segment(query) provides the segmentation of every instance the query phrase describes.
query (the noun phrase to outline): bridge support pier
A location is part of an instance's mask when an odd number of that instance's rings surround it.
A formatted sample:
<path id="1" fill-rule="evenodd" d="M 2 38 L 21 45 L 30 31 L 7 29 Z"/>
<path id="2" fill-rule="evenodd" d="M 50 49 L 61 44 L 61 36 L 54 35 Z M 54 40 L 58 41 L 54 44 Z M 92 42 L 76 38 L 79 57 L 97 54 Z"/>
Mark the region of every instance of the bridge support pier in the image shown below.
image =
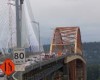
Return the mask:
<path id="1" fill-rule="evenodd" d="M 51 74 L 45 77 L 44 78 L 43 80 L 52 80 L 52 78 L 53 74 Z"/>
<path id="2" fill-rule="evenodd" d="M 69 64 L 68 62 L 69 68 L 69 80 L 76 80 L 76 60 L 73 61 L 72 60 Z"/>
<path id="3" fill-rule="evenodd" d="M 67 64 L 66 63 L 63 67 L 63 80 L 69 80 L 69 65 Z"/>
<path id="4" fill-rule="evenodd" d="M 86 75 L 85 68 L 85 62 L 84 64 L 81 60 L 75 59 L 77 60 L 74 60 L 66 64 L 67 65 L 69 66 L 67 67 L 69 71 L 66 72 L 70 72 L 68 74 L 68 79 L 65 80 L 86 80 L 86 78 L 85 73 Z"/>
<path id="5" fill-rule="evenodd" d="M 57 72 L 53 73 L 52 78 L 52 80 L 63 80 L 63 72 L 59 71 L 55 71 Z"/>

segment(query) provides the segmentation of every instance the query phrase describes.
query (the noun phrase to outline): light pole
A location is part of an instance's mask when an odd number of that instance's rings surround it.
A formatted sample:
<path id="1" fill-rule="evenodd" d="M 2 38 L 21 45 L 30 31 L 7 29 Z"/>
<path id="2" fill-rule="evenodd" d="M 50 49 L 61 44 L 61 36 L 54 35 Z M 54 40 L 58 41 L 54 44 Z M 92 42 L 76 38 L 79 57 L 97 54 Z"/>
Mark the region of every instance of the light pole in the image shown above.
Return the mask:
<path id="1" fill-rule="evenodd" d="M 38 25 L 38 35 L 39 47 L 39 53 L 40 51 L 40 29 L 39 22 L 33 21 L 32 22 Z"/>
<path id="2" fill-rule="evenodd" d="M 16 13 L 16 32 L 17 44 L 17 48 L 21 48 L 22 47 L 21 44 L 21 40 L 22 36 L 21 36 L 22 22 L 22 7 L 24 0 L 15 0 L 15 3 L 16 7 L 15 5 Z M 19 75 L 18 75 L 20 80 L 24 80 L 22 78 L 22 72 L 20 72 Z"/>

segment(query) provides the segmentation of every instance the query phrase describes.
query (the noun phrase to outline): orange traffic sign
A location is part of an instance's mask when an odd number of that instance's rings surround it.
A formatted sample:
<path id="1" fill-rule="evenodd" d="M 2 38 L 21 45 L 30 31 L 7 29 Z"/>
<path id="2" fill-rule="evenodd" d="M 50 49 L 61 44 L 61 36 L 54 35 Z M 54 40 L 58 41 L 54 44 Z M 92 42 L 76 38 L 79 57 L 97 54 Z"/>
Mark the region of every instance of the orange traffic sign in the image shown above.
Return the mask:
<path id="1" fill-rule="evenodd" d="M 11 59 L 6 59 L 0 67 L 4 73 L 8 76 L 12 74 L 15 70 L 15 66 Z"/>

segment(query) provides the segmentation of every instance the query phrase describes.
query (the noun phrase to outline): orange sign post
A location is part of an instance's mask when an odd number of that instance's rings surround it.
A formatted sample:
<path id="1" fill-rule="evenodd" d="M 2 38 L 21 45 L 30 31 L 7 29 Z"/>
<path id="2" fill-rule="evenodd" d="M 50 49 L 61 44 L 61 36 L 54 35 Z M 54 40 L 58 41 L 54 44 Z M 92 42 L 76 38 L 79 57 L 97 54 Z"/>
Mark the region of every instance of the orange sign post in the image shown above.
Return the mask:
<path id="1" fill-rule="evenodd" d="M 0 67 L 4 73 L 8 76 L 12 74 L 15 70 L 15 66 L 11 59 L 6 59 Z"/>

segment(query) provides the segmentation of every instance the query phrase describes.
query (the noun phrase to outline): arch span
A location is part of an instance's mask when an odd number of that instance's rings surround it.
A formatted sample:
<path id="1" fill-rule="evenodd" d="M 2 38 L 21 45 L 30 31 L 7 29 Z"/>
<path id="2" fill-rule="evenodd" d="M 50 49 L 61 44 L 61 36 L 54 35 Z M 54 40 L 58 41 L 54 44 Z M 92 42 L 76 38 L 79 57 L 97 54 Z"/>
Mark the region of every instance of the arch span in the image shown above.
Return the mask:
<path id="1" fill-rule="evenodd" d="M 52 40 L 50 47 L 50 54 L 55 53 L 59 54 L 60 53 L 66 53 L 67 56 L 66 57 L 64 60 L 64 62 L 68 69 L 69 73 L 68 76 L 69 74 L 69 79 L 67 80 L 86 80 L 86 62 L 83 57 L 82 46 L 81 37 L 80 28 L 78 27 L 57 27 L 54 31 L 53 37 Z"/>
<path id="2" fill-rule="evenodd" d="M 78 27 L 57 27 L 54 31 L 54 32 L 51 44 L 50 49 L 50 53 L 52 54 L 54 52 L 60 52 L 58 51 L 63 52 L 67 52 L 67 51 L 72 53 L 82 55 L 83 51 L 82 53 L 82 46 L 81 39 L 80 28 Z"/>

